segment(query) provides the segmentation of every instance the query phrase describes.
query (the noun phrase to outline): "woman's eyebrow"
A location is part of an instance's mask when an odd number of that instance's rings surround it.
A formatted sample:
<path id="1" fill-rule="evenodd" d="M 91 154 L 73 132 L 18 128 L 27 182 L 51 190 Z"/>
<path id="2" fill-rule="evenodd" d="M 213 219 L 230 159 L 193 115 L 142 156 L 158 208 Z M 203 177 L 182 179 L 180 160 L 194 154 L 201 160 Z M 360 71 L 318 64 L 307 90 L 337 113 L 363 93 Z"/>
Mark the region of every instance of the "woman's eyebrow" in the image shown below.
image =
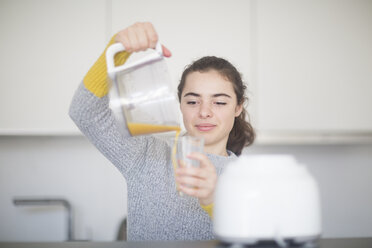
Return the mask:
<path id="1" fill-rule="evenodd" d="M 231 98 L 231 96 L 227 94 L 223 93 L 219 93 L 217 94 L 213 94 L 212 97 L 221 97 L 222 96 L 226 97 Z"/>
<path id="2" fill-rule="evenodd" d="M 184 97 L 189 96 L 201 97 L 199 96 L 201 95 L 193 92 L 189 92 L 185 94 Z"/>
<path id="3" fill-rule="evenodd" d="M 218 94 L 213 94 L 212 97 L 222 97 L 220 96 L 231 98 L 231 96 L 227 94 L 223 93 L 216 93 Z M 193 92 L 189 92 L 185 94 L 184 97 L 188 96 L 201 97 L 201 95 Z"/>

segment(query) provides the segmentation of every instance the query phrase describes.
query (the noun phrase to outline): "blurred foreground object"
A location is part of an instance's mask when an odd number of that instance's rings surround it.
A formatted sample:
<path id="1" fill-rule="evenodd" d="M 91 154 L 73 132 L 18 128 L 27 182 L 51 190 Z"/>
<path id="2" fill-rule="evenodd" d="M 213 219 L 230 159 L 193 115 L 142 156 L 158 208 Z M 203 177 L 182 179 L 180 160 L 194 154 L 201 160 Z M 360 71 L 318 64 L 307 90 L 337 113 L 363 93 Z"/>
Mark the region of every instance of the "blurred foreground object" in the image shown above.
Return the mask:
<path id="1" fill-rule="evenodd" d="M 233 243 L 255 244 L 261 242 L 272 241 L 283 247 L 291 243 L 310 243 L 320 238 L 321 230 L 320 198 L 317 183 L 304 166 L 298 163 L 291 155 L 265 155 L 247 156 L 243 155 L 233 163 L 229 164 L 219 180 L 216 189 L 214 215 L 214 231 L 218 239 L 224 242 Z"/>

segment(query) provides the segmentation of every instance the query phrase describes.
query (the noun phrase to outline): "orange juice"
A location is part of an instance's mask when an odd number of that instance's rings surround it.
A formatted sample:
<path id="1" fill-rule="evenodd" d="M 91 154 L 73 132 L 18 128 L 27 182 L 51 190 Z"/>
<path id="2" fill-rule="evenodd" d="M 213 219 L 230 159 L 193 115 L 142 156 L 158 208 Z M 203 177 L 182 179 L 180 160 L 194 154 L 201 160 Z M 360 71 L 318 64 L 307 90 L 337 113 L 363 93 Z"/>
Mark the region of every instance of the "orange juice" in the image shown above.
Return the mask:
<path id="1" fill-rule="evenodd" d="M 173 146 L 171 160 L 172 158 L 172 163 L 175 171 L 177 167 L 177 157 L 176 159 L 177 147 L 178 139 L 181 129 L 179 126 L 156 125 L 151 124 L 135 123 L 127 123 L 128 128 L 131 134 L 134 135 L 139 135 L 155 133 L 160 132 L 176 131 L 174 144 Z"/>
<path id="2" fill-rule="evenodd" d="M 180 130 L 178 130 L 177 132 L 176 130 L 174 145 L 173 144 L 172 155 L 172 161 L 174 169 L 174 171 L 177 167 L 177 157 L 176 159 L 177 147 L 178 139 L 180 132 Z"/>
<path id="3" fill-rule="evenodd" d="M 180 129 L 178 130 L 177 130 L 175 135 L 175 139 L 172 151 L 172 162 L 174 170 L 174 173 L 176 169 L 178 164 L 177 163 L 177 148 L 178 138 L 180 133 Z M 176 188 L 178 188 L 178 184 L 176 182 Z M 182 195 L 182 192 L 179 192 L 180 195 Z"/>
<path id="4" fill-rule="evenodd" d="M 136 123 L 127 123 L 130 133 L 135 136 L 135 135 L 139 135 L 155 133 L 161 132 L 176 131 L 180 132 L 180 127 L 178 126 L 157 125 L 150 124 Z"/>

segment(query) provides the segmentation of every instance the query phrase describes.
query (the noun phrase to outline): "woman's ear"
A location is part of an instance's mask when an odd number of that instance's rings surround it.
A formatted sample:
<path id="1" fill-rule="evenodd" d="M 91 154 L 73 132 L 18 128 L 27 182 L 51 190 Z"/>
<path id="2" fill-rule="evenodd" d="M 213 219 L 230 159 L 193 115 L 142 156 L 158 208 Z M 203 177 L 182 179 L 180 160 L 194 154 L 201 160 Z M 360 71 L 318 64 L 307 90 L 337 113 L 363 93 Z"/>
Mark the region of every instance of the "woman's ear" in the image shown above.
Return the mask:
<path id="1" fill-rule="evenodd" d="M 235 111 L 235 117 L 238 117 L 241 113 L 243 109 L 243 103 L 241 104 L 236 106 Z"/>

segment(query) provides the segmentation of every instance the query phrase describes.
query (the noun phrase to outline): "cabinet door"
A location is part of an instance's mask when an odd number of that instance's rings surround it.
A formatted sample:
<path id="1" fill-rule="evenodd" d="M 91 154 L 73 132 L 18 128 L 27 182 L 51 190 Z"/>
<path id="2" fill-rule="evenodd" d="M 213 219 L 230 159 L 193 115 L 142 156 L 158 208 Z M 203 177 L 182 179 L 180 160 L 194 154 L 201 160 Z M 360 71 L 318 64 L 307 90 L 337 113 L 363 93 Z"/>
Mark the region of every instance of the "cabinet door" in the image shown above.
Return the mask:
<path id="1" fill-rule="evenodd" d="M 69 134 L 78 132 L 68 115 L 68 107 L 74 92 L 84 75 L 103 49 L 107 40 L 106 1 L 98 0 L 75 1 L 71 0 L 1 0 L 0 5 L 0 66 L 1 70 L 0 79 L 0 134 Z"/>
<path id="2" fill-rule="evenodd" d="M 160 42 L 168 47 L 173 53 L 172 57 L 166 60 L 175 86 L 175 88 L 178 84 L 182 73 L 186 65 L 203 56 L 210 55 L 223 57 L 231 61 L 243 74 L 243 76 L 248 77 L 250 73 L 249 57 L 250 47 L 249 27 L 250 19 L 250 1 L 242 0 L 238 0 L 202 1 L 198 0 L 180 1 L 168 0 L 150 1 L 144 0 L 130 1 L 112 0 L 112 32 L 116 32 L 138 21 L 147 21 L 152 22 L 159 36 Z"/>
<path id="3" fill-rule="evenodd" d="M 251 12 L 256 16 L 256 22 L 252 29 L 252 48 L 254 71 L 254 80 L 257 85 L 257 125 L 262 133 L 287 133 L 307 134 L 311 136 L 326 134 L 342 135 L 347 134 L 372 134 L 372 2 L 360 0 L 355 1 L 349 0 L 338 1 L 334 0 L 299 1 L 283 0 L 285 1 L 264 0 L 255 2 Z"/>

